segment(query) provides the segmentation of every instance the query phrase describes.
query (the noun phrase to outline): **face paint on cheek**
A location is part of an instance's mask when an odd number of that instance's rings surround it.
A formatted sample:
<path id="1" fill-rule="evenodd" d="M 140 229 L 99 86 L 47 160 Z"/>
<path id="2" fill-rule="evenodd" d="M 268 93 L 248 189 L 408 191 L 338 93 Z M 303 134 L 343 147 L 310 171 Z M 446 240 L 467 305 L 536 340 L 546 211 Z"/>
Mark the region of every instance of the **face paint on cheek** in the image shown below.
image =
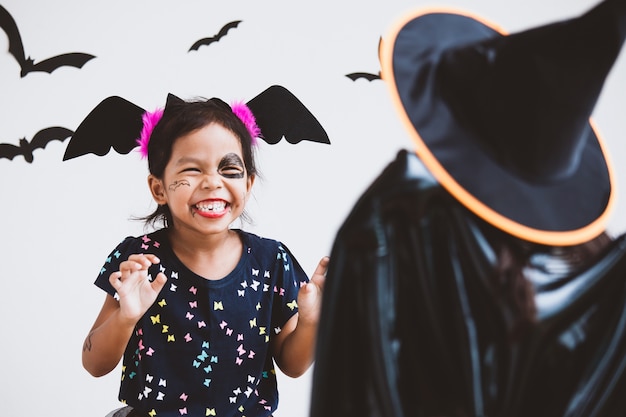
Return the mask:
<path id="1" fill-rule="evenodd" d="M 174 191 L 181 186 L 190 186 L 190 183 L 186 180 L 177 180 L 170 184 L 168 188 L 170 191 Z"/>

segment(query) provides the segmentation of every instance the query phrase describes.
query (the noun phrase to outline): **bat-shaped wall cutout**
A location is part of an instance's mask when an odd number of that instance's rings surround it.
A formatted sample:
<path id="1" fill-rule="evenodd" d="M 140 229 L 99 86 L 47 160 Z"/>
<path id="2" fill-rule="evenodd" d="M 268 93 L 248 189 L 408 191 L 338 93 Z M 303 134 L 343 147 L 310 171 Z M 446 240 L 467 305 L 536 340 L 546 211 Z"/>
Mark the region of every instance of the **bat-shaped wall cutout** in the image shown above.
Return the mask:
<path id="1" fill-rule="evenodd" d="M 379 70 L 376 74 L 365 72 L 358 72 L 347 74 L 346 73 L 346 77 L 350 78 L 351 80 L 355 81 L 359 79 L 365 79 L 369 81 L 377 80 L 381 80 L 381 74 Z M 379 60 L 380 58 L 380 54 L 383 41 L 382 37 L 379 37 L 378 48 Z"/>
<path id="2" fill-rule="evenodd" d="M 200 39 L 193 44 L 190 48 L 188 52 L 195 50 L 198 50 L 200 46 L 209 45 L 212 43 L 217 42 L 221 39 L 227 34 L 229 30 L 237 27 L 242 20 L 237 20 L 228 23 L 222 27 L 218 33 L 214 36 Z"/>
<path id="3" fill-rule="evenodd" d="M 73 134 L 62 160 L 67 160 L 90 153 L 103 156 L 112 149 L 121 154 L 127 154 L 137 146 L 137 140 L 143 127 L 142 118 L 144 109 L 119 96 L 112 96 L 103 100 L 89 113 Z M 276 144 L 284 138 L 292 145 L 304 140 L 321 143 L 330 144 L 327 133 L 319 122 L 303 103 L 288 90 L 282 86 L 274 85 L 265 90 L 247 103 L 254 115 L 261 132 L 261 139 L 270 144 Z"/>
<path id="4" fill-rule="evenodd" d="M 54 140 L 58 140 L 62 142 L 73 134 L 74 132 L 68 129 L 61 127 L 51 127 L 40 130 L 30 142 L 24 138 L 19 139 L 19 145 L 15 145 L 7 143 L 0 143 L 0 158 L 6 158 L 12 160 L 15 156 L 22 155 L 28 164 L 33 162 L 33 150 L 45 148 L 48 143 Z"/>
<path id="5" fill-rule="evenodd" d="M 83 53 L 68 53 L 52 57 L 36 63 L 30 57 L 26 58 L 22 41 L 21 36 L 16 23 L 13 18 L 5 8 L 0 5 L 0 26 L 5 32 L 8 38 L 9 44 L 9 52 L 17 61 L 21 68 L 20 76 L 23 78 L 30 72 L 44 72 L 51 73 L 56 69 L 62 66 L 68 66 L 80 68 L 96 56 Z"/>
<path id="6" fill-rule="evenodd" d="M 355 81 L 362 78 L 367 80 L 370 81 L 381 79 L 380 75 L 380 71 L 378 74 L 374 74 L 365 72 L 356 72 L 354 73 L 346 74 L 346 77 L 350 78 L 351 80 Z"/>

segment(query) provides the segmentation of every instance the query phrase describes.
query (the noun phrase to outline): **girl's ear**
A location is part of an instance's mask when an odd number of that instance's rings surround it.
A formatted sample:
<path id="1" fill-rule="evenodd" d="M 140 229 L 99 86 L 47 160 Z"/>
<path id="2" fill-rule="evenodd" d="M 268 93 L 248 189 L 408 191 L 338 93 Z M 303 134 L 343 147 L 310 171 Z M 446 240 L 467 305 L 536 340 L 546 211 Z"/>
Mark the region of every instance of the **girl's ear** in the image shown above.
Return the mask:
<path id="1" fill-rule="evenodd" d="M 254 181 L 256 177 L 255 175 L 249 175 L 247 179 L 247 187 L 246 194 L 249 194 L 252 188 Z"/>
<path id="2" fill-rule="evenodd" d="M 167 203 L 165 192 L 165 187 L 164 189 L 163 183 L 160 179 L 151 174 L 148 177 L 148 182 L 149 188 L 154 199 L 157 204 L 162 205 Z"/>

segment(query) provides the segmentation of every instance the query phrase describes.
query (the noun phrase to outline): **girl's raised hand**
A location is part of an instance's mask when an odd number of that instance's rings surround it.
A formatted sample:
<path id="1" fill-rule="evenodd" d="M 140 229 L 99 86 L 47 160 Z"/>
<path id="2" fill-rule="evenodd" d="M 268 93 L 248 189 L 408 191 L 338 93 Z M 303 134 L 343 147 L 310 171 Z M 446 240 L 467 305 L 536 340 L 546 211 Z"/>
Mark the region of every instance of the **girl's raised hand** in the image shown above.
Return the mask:
<path id="1" fill-rule="evenodd" d="M 321 302 L 324 284 L 329 261 L 329 257 L 323 257 L 318 264 L 309 282 L 300 289 L 298 297 L 299 322 L 304 322 L 314 324 L 318 323 L 321 307 Z"/>
<path id="2" fill-rule="evenodd" d="M 166 276 L 160 271 L 152 282 L 148 278 L 148 268 L 153 264 L 157 264 L 160 262 L 159 258 L 151 254 L 136 254 L 130 256 L 127 260 L 120 263 L 120 270 L 113 273 L 109 276 L 109 281 L 119 296 L 120 310 L 121 317 L 136 323 L 153 303 L 167 280 Z"/>

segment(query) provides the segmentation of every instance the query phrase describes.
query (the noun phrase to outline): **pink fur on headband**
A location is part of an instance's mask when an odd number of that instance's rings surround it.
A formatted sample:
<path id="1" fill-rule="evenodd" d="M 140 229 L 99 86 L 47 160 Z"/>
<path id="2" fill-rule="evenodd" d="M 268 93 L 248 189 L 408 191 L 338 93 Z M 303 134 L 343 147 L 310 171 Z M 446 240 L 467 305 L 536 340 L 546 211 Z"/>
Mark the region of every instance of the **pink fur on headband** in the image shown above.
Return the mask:
<path id="1" fill-rule="evenodd" d="M 250 134 L 252 138 L 252 144 L 256 145 L 257 141 L 256 140 L 261 134 L 260 128 L 257 126 L 255 118 L 252 112 L 249 108 L 245 103 L 239 101 L 231 103 L 231 108 L 233 112 L 244 124 L 246 128 Z"/>
<path id="2" fill-rule="evenodd" d="M 161 118 L 163 114 L 163 109 L 157 109 L 153 112 L 146 111 L 142 116 L 143 126 L 140 136 L 136 141 L 139 146 L 139 151 L 143 159 L 148 157 L 148 146 L 152 132 L 154 128 L 157 124 Z"/>

